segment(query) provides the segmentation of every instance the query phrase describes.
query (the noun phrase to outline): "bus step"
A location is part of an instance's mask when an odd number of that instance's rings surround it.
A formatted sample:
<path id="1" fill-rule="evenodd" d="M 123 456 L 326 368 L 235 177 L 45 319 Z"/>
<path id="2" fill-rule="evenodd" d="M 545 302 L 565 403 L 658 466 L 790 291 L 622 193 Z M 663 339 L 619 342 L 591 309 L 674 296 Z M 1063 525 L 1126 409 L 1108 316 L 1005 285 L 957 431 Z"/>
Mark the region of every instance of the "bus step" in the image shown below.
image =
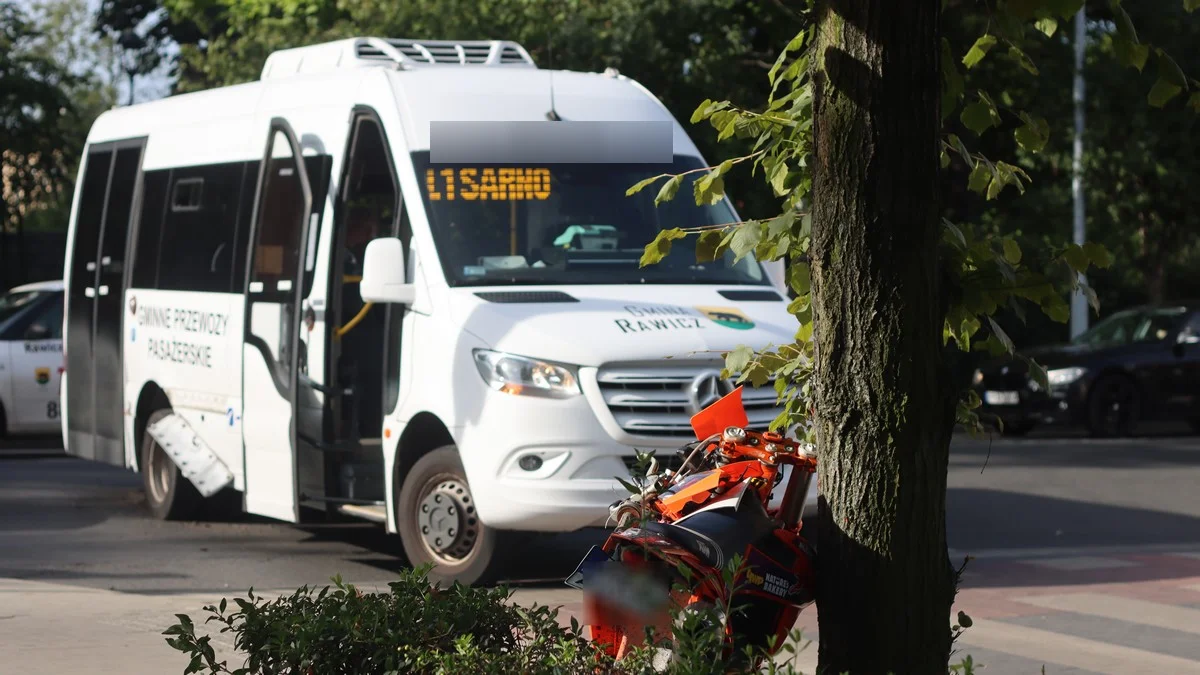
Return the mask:
<path id="1" fill-rule="evenodd" d="M 354 517 L 381 523 L 385 523 L 387 518 L 386 513 L 386 507 L 382 505 L 367 505 L 344 504 L 337 506 L 340 513 Z"/>

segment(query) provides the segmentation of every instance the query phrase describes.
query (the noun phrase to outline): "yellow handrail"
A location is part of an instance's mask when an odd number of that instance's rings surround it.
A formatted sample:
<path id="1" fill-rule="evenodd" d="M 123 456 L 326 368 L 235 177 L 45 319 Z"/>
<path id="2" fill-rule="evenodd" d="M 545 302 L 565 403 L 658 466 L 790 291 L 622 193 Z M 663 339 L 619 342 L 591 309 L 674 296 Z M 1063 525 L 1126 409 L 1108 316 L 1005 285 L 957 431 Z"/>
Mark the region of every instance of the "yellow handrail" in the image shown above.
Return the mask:
<path id="1" fill-rule="evenodd" d="M 345 325 L 338 330 L 336 334 L 336 338 L 342 337 L 354 327 L 362 320 L 374 304 L 370 302 L 366 302 L 356 315 Z"/>

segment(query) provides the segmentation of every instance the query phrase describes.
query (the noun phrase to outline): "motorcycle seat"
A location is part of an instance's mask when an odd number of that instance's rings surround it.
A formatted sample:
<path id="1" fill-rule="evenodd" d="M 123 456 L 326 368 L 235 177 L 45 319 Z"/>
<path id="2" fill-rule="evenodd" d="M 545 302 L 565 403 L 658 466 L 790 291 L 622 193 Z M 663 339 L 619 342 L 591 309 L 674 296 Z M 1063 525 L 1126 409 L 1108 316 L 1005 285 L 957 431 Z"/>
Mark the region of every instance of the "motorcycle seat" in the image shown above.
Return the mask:
<path id="1" fill-rule="evenodd" d="M 740 489 L 737 493 L 685 517 L 674 523 L 652 522 L 645 525 L 645 529 L 675 542 L 713 567 L 722 568 L 736 555 L 745 555 L 749 546 L 775 530 L 775 524 L 766 512 L 760 500 L 751 491 Z"/>

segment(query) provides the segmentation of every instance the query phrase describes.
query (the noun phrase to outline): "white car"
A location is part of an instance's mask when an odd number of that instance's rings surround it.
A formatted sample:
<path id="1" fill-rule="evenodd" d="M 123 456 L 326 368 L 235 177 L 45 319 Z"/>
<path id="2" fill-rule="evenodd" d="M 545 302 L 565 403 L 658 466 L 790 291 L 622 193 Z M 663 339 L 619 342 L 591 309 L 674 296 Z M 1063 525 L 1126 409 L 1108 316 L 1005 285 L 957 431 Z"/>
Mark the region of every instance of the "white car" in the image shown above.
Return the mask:
<path id="1" fill-rule="evenodd" d="M 64 295 L 61 280 L 28 284 L 11 289 L 0 297 L 0 436 L 54 434 L 60 432 L 60 384 L 63 362 L 63 344 L 62 340 Z"/>

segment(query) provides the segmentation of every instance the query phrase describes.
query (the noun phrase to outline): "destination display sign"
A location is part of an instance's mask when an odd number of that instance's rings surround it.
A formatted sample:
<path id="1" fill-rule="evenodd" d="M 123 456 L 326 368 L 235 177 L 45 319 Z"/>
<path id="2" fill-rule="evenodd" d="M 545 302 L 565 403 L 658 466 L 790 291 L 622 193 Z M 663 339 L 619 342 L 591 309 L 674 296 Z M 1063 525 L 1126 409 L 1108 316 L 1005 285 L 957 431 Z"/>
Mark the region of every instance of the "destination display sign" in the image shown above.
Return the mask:
<path id="1" fill-rule="evenodd" d="M 548 168 L 534 167 L 450 167 L 441 169 L 431 168 L 426 170 L 425 182 L 428 198 L 432 201 L 476 200 L 481 201 L 519 201 L 548 200 L 551 194 L 551 173 Z"/>

